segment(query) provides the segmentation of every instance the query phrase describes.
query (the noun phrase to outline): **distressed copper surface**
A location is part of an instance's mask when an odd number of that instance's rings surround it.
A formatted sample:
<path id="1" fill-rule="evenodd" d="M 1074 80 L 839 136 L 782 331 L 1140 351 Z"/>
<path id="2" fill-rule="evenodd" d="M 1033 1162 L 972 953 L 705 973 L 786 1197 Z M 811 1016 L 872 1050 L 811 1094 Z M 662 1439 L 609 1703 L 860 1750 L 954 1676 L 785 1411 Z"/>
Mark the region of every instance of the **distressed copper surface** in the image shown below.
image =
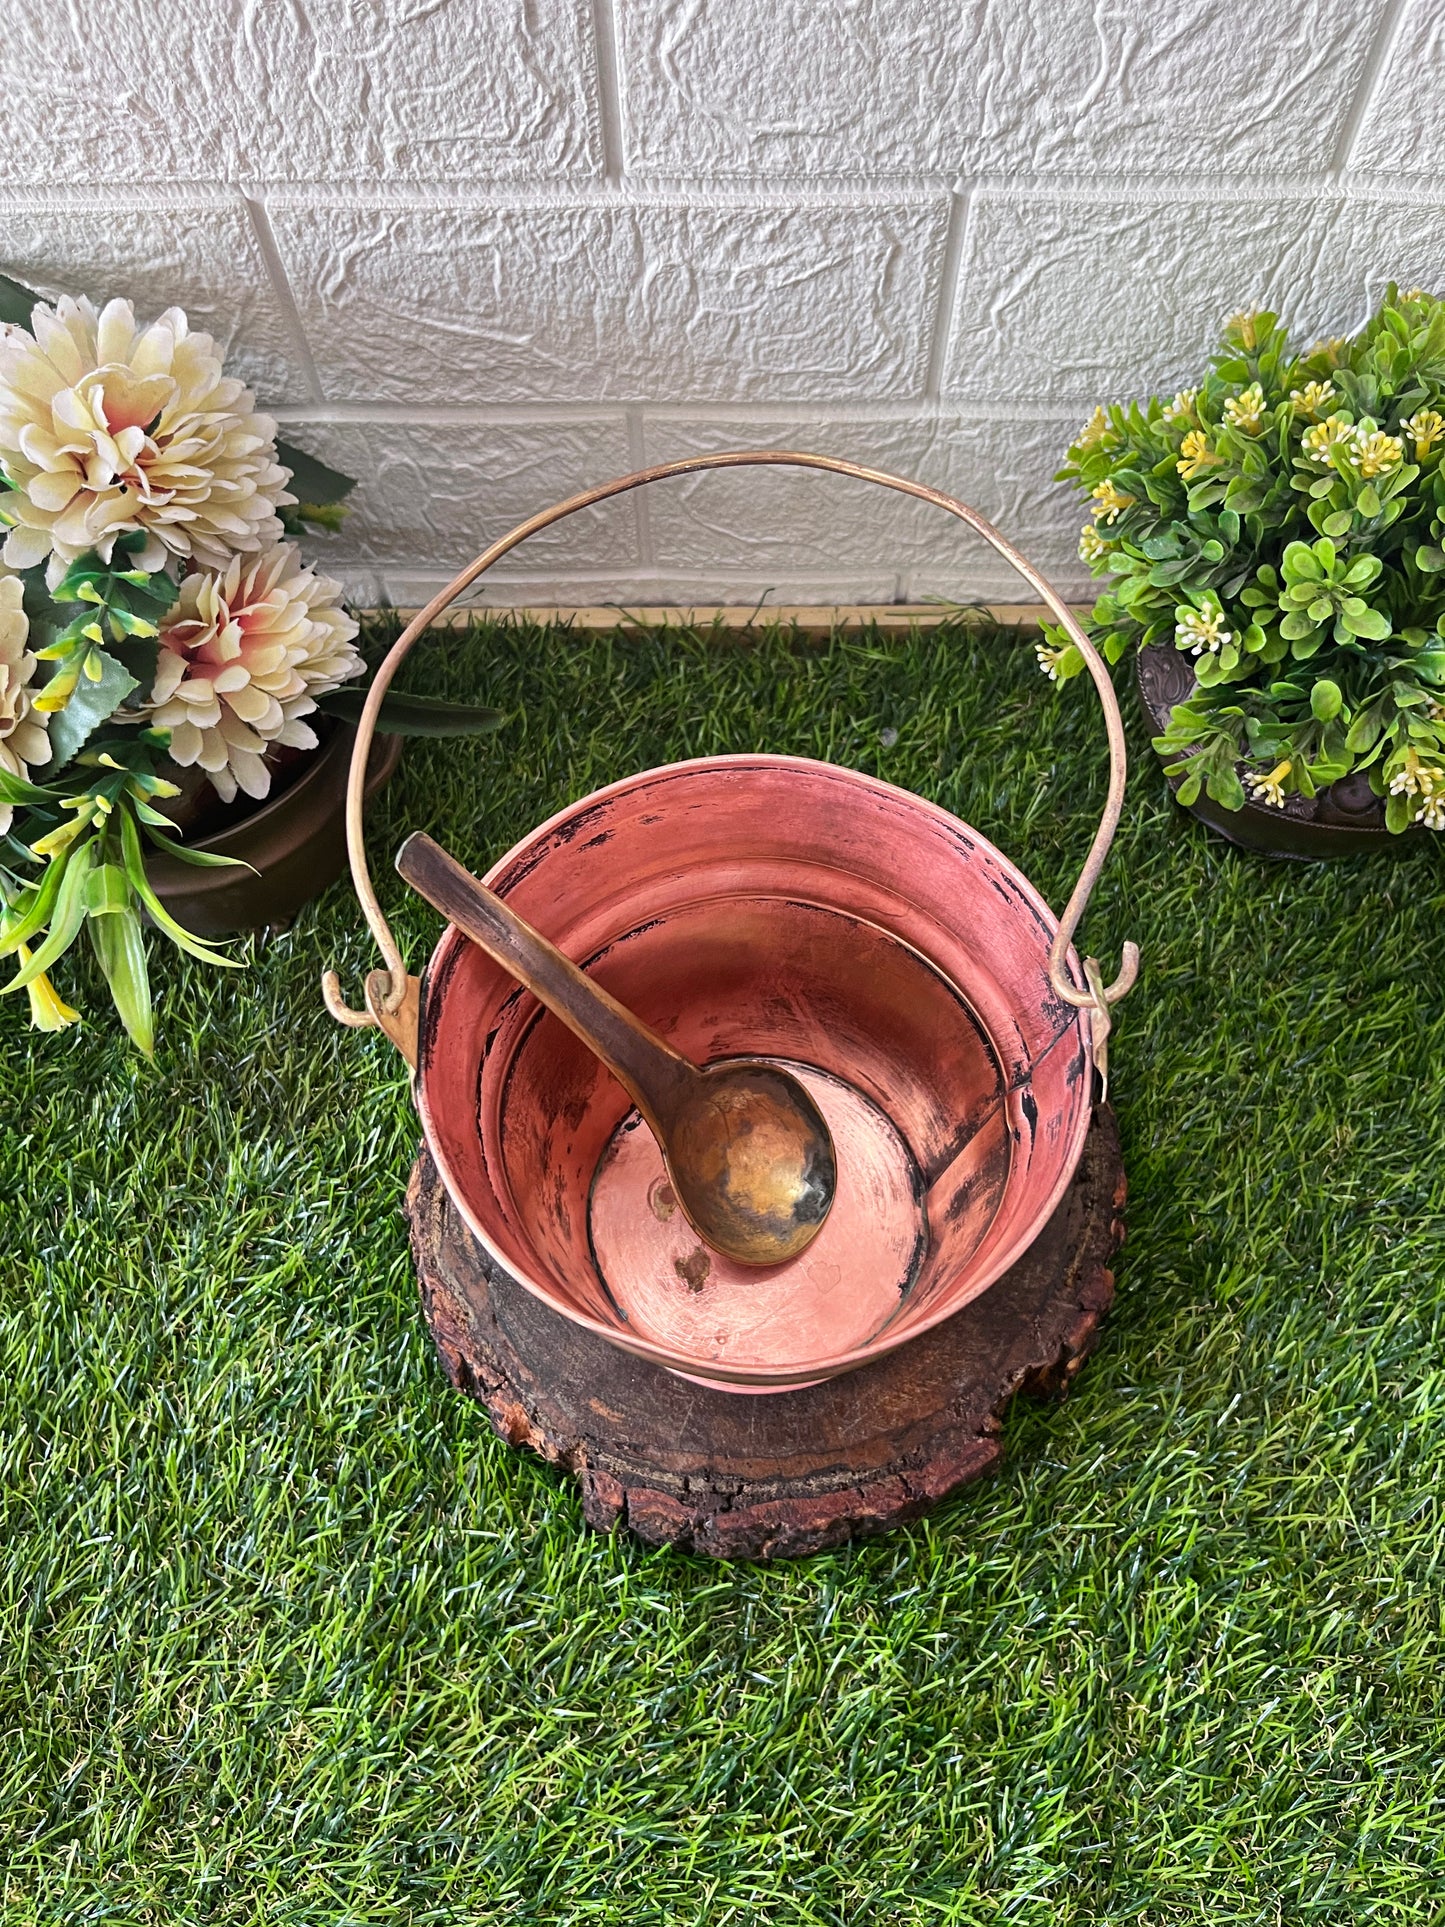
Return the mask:
<path id="1" fill-rule="evenodd" d="M 443 936 L 425 977 L 416 1095 L 429 1145 L 462 1215 L 501 1265 L 552 1307 L 617 1344 L 686 1374 L 757 1389 L 783 1389 L 841 1372 L 926 1330 L 985 1290 L 1030 1244 L 1067 1186 L 1088 1129 L 1093 1085 L 1085 1023 L 1049 979 L 1056 922 L 1022 875 L 985 840 L 934 805 L 855 772 L 792 758 L 741 755 L 681 764 L 633 777 L 567 808 L 505 856 L 485 880 L 667 1041 L 697 1062 L 753 1054 L 810 1067 L 854 1091 L 865 1105 L 828 1097 L 859 1151 L 858 1194 L 831 1241 L 832 1220 L 803 1259 L 839 1264 L 839 1280 L 772 1277 L 778 1315 L 710 1339 L 696 1316 L 721 1281 L 683 1275 L 696 1258 L 653 1239 L 656 1173 L 628 1164 L 600 1222 L 592 1186 L 632 1105 L 621 1087 L 569 1031 L 455 929 Z M 907 1153 L 866 1170 L 858 1120 L 872 1106 L 888 1121 Z M 600 1275 L 592 1240 L 599 1227 L 609 1269 L 624 1248 L 628 1210 L 645 1248 L 633 1284 Z M 685 1268 L 670 1302 L 648 1288 L 675 1259 Z"/>
<path id="2" fill-rule="evenodd" d="M 395 866 L 406 881 L 568 1028 L 624 1088 L 658 1145 L 677 1206 L 710 1249 L 745 1264 L 776 1266 L 805 1251 L 828 1216 L 835 1189 L 835 1155 L 827 1123 L 804 1087 L 774 1061 L 732 1057 L 699 1066 L 657 1034 L 639 1016 L 553 945 L 550 940 L 425 833 L 413 833 L 399 850 Z M 392 1022 L 383 1004 L 378 1017 Z"/>
<path id="3" fill-rule="evenodd" d="M 813 1068 L 779 1059 L 804 1085 L 825 1117 L 838 1153 L 838 1186 L 829 1218 L 807 1250 L 793 1260 L 761 1271 L 731 1261 L 704 1246 L 681 1213 L 655 1140 L 632 1111 L 619 1126 L 596 1171 L 588 1209 L 593 1258 L 614 1305 L 633 1331 L 715 1364 L 767 1366 L 866 1345 L 899 1309 L 929 1251 L 921 1174 L 905 1141 L 882 1110 L 850 1085 Z"/>

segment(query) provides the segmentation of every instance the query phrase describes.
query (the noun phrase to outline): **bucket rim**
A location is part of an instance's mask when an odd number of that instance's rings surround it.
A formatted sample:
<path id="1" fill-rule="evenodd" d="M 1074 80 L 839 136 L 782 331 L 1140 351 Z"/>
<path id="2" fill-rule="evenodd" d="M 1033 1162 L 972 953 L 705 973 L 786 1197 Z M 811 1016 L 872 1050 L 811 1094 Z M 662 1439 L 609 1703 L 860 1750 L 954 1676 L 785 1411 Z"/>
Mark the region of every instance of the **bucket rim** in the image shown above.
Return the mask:
<path id="1" fill-rule="evenodd" d="M 982 1280 L 966 1300 L 943 1305 L 903 1331 L 839 1353 L 780 1366 L 737 1366 L 693 1357 L 590 1316 L 500 1250 L 472 1208 L 441 1143 L 427 1095 L 433 981 L 444 981 L 452 959 L 471 942 L 456 926 L 446 926 L 423 972 L 418 1056 L 411 1089 L 425 1140 L 451 1201 L 492 1262 L 560 1316 L 628 1352 L 668 1370 L 741 1390 L 786 1391 L 861 1368 L 924 1335 L 978 1298 L 1028 1252 L 1048 1224 L 1076 1174 L 1094 1112 L 1093 1101 L 1080 1105 L 1072 1142 L 1060 1163 L 1059 1174 L 1028 1222 L 978 1268 Z M 971 847 L 1001 863 L 1037 916 L 1048 940 L 1058 931 L 1059 922 L 1035 886 L 995 844 L 954 813 L 911 790 L 839 763 L 772 752 L 731 752 L 664 763 L 619 779 L 566 804 L 528 832 L 485 871 L 482 881 L 493 889 L 511 866 L 572 817 L 660 777 L 746 767 L 822 772 L 865 790 L 888 795 L 939 824 L 965 832 Z M 1072 1026 L 1061 1030 L 1053 1048 L 1074 1029 L 1082 1049 L 1086 1087 L 1092 1090 L 1094 1061 L 1086 1009 L 1074 1008 Z M 1083 976 L 1072 945 L 1066 957 L 1076 982 Z"/>

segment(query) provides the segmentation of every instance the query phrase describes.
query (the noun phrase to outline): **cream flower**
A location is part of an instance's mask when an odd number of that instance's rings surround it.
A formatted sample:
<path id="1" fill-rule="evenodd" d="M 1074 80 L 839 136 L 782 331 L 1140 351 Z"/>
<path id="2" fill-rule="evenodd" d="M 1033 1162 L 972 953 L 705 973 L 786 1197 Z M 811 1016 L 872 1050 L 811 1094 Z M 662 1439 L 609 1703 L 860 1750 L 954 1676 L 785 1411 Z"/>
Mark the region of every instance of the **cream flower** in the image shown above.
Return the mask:
<path id="1" fill-rule="evenodd" d="M 1301 443 L 1302 451 L 1307 457 L 1323 466 L 1330 466 L 1331 452 L 1335 444 L 1352 442 L 1355 433 L 1353 424 L 1340 414 L 1335 414 L 1305 432 Z"/>
<path id="2" fill-rule="evenodd" d="M 1415 815 L 1414 822 L 1426 828 L 1437 832 L 1445 830 L 1445 795 L 1438 794 L 1427 798 Z"/>
<path id="3" fill-rule="evenodd" d="M 272 742 L 308 749 L 318 742 L 313 730 L 299 719 L 315 708 L 315 698 L 364 670 L 353 642 L 358 624 L 338 605 L 339 585 L 301 566 L 296 546 L 284 543 L 257 558 L 234 557 L 223 573 L 197 572 L 183 578 L 179 598 L 161 626 L 158 667 L 147 714 L 152 726 L 171 731 L 170 755 L 178 765 L 202 767 L 223 799 L 231 801 L 239 789 L 257 799 L 268 794 L 271 774 L 263 755 Z"/>
<path id="4" fill-rule="evenodd" d="M 1110 424 L 1102 406 L 1096 406 L 1092 415 L 1079 434 L 1076 445 L 1089 450 L 1101 446 L 1110 435 Z"/>
<path id="5" fill-rule="evenodd" d="M 1111 525 L 1123 511 L 1134 504 L 1135 497 L 1118 489 L 1112 479 L 1105 479 L 1090 492 L 1093 503 L 1092 513 L 1096 521 L 1101 520 Z"/>
<path id="6" fill-rule="evenodd" d="M 17 576 L 0 575 L 0 768 L 24 780 L 32 768 L 49 760 L 50 746 L 46 728 L 34 711 L 31 684 L 38 658 L 26 648 L 29 624 L 23 608 L 23 585 Z M 0 834 L 9 829 L 13 816 L 13 807 L 0 802 Z"/>
<path id="7" fill-rule="evenodd" d="M 1331 382 L 1309 381 L 1304 388 L 1291 391 L 1290 399 L 1296 413 L 1316 421 L 1338 399 L 1337 392 Z"/>
<path id="8" fill-rule="evenodd" d="M 1166 423 L 1195 422 L 1195 404 L 1197 400 L 1197 389 L 1179 391 L 1171 403 L 1165 404 L 1162 410 L 1162 418 Z"/>
<path id="9" fill-rule="evenodd" d="M 1389 782 L 1390 794 L 1417 795 L 1427 799 L 1445 791 L 1445 774 L 1422 762 L 1416 750 L 1407 747 L 1402 762 Z"/>
<path id="10" fill-rule="evenodd" d="M 1084 525 L 1078 544 L 1078 553 L 1080 558 L 1091 565 L 1110 551 L 1108 543 L 1092 522 Z"/>
<path id="11" fill-rule="evenodd" d="M 1210 466 L 1218 465 L 1221 458 L 1211 450 L 1207 434 L 1201 429 L 1194 429 L 1184 436 L 1180 449 L 1180 456 L 1176 463 L 1177 471 L 1187 480 L 1194 479 Z"/>
<path id="12" fill-rule="evenodd" d="M 1292 762 L 1287 759 L 1281 761 L 1267 773 L 1249 775 L 1247 779 L 1253 799 L 1270 807 L 1283 808 L 1285 797 L 1283 783 L 1292 771 Z"/>
<path id="13" fill-rule="evenodd" d="M 108 560 L 117 534 L 142 529 L 148 538 L 134 565 L 153 573 L 173 558 L 222 569 L 236 552 L 256 552 L 281 535 L 275 507 L 295 499 L 284 492 L 289 473 L 276 463 L 274 422 L 253 412 L 253 397 L 240 381 L 224 377 L 213 339 L 190 331 L 183 311 L 172 308 L 142 331 L 128 302 L 112 300 L 98 316 L 89 301 L 66 298 L 53 309 L 39 303 L 32 313 L 33 336 L 14 326 L 0 337 L 0 462 L 18 492 L 0 496 L 0 517 L 13 524 L 3 552 L 7 565 L 22 570 L 50 557 L 55 578 L 77 556 L 93 548 Z"/>
<path id="14" fill-rule="evenodd" d="M 1351 459 L 1363 478 L 1371 479 L 1399 465 L 1403 457 L 1403 446 L 1401 440 L 1382 431 L 1377 430 L 1358 437 Z"/>
<path id="15" fill-rule="evenodd" d="M 1176 610 L 1175 640 L 1177 645 L 1196 656 L 1206 653 L 1214 654 L 1232 640 L 1232 633 L 1223 627 L 1224 617 L 1220 609 L 1199 610 L 1182 604 Z"/>
<path id="16" fill-rule="evenodd" d="M 1254 381 L 1237 396 L 1227 398 L 1224 403 L 1224 413 L 1228 420 L 1246 434 L 1253 436 L 1259 434 L 1266 405 L 1261 385 Z"/>
<path id="17" fill-rule="evenodd" d="M 1402 433 L 1410 435 L 1414 444 L 1414 454 L 1416 462 L 1422 462 L 1433 452 L 1435 445 L 1445 437 L 1445 419 L 1435 409 L 1425 409 L 1417 412 L 1401 424 Z"/>

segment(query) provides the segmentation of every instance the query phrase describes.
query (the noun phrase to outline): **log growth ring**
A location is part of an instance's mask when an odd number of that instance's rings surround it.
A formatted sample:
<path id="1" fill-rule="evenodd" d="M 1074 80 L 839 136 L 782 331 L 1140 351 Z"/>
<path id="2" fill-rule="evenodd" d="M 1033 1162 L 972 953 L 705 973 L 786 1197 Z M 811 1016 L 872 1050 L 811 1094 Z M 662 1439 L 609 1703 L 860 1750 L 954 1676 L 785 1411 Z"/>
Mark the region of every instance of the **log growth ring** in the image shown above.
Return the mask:
<path id="1" fill-rule="evenodd" d="M 767 1559 L 808 1554 L 907 1521 L 994 1468 L 1003 1457 L 1002 1419 L 1014 1396 L 1061 1397 L 1093 1348 L 1114 1294 L 1112 1260 L 1122 1240 L 1126 1183 L 1114 1114 L 1099 1108 L 1070 1188 L 1034 1245 L 996 1284 L 946 1323 L 877 1362 L 821 1384 L 780 1394 L 750 1395 L 708 1390 L 631 1356 L 560 1317 L 496 1267 L 456 1212 L 425 1148 L 415 1162 L 406 1201 L 425 1317 L 449 1379 L 485 1406 L 498 1433 L 577 1477 L 587 1523 L 604 1531 L 623 1524 L 643 1540 L 730 1559 Z"/>

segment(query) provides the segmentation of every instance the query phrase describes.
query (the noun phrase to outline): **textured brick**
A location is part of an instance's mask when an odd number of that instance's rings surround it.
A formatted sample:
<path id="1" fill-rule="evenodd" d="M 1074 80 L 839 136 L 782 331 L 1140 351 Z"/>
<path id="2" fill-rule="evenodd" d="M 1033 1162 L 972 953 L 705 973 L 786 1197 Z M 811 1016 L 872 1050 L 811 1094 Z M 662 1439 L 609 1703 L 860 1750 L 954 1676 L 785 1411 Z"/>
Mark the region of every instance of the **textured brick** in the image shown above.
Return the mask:
<path id="1" fill-rule="evenodd" d="M 439 581 L 448 580 L 488 544 L 531 513 L 629 468 L 626 426 L 611 418 L 550 423 L 431 426 L 294 423 L 282 429 L 288 439 L 358 479 L 345 525 L 337 535 L 308 537 L 308 549 L 334 573 L 389 565 L 434 571 Z M 631 572 L 639 565 L 635 508 L 627 497 L 578 514 L 530 539 L 512 567 L 522 562 L 535 574 L 553 565 Z"/>
<path id="2" fill-rule="evenodd" d="M 1075 405 L 1172 389 L 1197 375 L 1224 319 L 1242 308 L 1267 307 L 1283 314 L 1304 340 L 1354 329 L 1365 316 L 1368 274 L 1388 271 L 1391 254 L 1438 258 L 1441 250 L 1420 210 L 1391 210 L 1377 203 L 1306 198 L 1132 198 L 1126 194 L 1107 199 L 979 197 L 961 274 L 945 387 L 950 398 Z"/>
<path id="3" fill-rule="evenodd" d="M 976 505 L 1069 592 L 1082 589 L 1076 502 L 1051 476 L 1071 432 L 1096 399 L 1170 389 L 1196 375 L 1224 317 L 1241 306 L 1277 305 L 1307 338 L 1355 327 L 1388 280 L 1445 288 L 1445 209 L 1400 203 L 1392 179 L 1428 194 L 1445 131 L 1445 17 L 1426 0 L 1304 0 L 1263 20 L 1227 0 L 1130 8 L 1114 0 L 853 0 L 844 8 L 784 0 L 614 0 L 629 182 L 605 194 L 592 0 L 251 0 L 231 8 L 168 0 L 9 0 L 0 46 L 6 204 L 0 200 L 0 265 L 48 292 L 126 293 L 148 314 L 176 301 L 227 347 L 229 362 L 269 402 L 308 401 L 306 361 L 239 201 L 218 201 L 216 184 L 241 184 L 265 198 L 327 397 L 436 412 L 479 405 L 547 417 L 479 426 L 308 424 L 287 432 L 362 477 L 351 526 L 317 547 L 360 597 L 420 594 L 524 513 L 632 464 L 619 404 L 641 404 L 649 459 L 742 443 L 818 446 L 941 484 Z M 1002 562 L 919 504 L 815 477 L 751 474 L 694 479 L 648 492 L 645 545 L 631 500 L 576 520 L 508 559 L 485 597 L 547 601 L 886 599 L 896 593 L 1010 600 L 1023 593 Z M 937 407 L 924 401 L 939 310 L 950 179 L 981 179 L 970 206 Z M 1340 160 L 1367 58 L 1391 20 L 1400 26 L 1353 143 L 1351 181 L 1313 195 L 1288 182 Z M 734 404 L 752 404 L 761 421 L 727 421 Z M 701 405 L 697 422 L 651 410 Z"/>
<path id="4" fill-rule="evenodd" d="M 780 574 L 810 573 L 825 583 L 877 566 L 901 574 L 906 593 L 926 579 L 927 592 L 955 599 L 1033 599 L 1016 574 L 982 540 L 936 507 L 860 481 L 804 470 L 750 469 L 699 473 L 662 482 L 650 489 L 648 513 L 658 569 L 744 567 L 760 593 Z M 914 421 L 830 421 L 814 417 L 758 424 L 647 420 L 644 431 L 648 461 L 662 461 L 735 447 L 793 448 L 839 456 L 938 487 L 971 505 L 1067 589 L 1085 574 L 1074 553 L 1082 514 L 1068 488 L 1051 480 L 1074 428 L 1073 420 L 988 422 L 945 417 Z"/>
<path id="5" fill-rule="evenodd" d="M 937 301 L 945 203 L 935 198 L 911 204 L 783 208 L 600 204 L 493 211 L 273 207 L 272 218 L 326 392 L 331 399 L 440 401 L 463 404 L 557 401 L 900 397 L 921 393 Z"/>
<path id="6" fill-rule="evenodd" d="M 1093 0 L 985 0 L 946 7 L 937 0 L 856 0 L 845 8 L 791 0 L 618 0 L 629 163 L 651 174 L 806 175 L 1057 172 L 1098 169 L 1199 174 L 1214 168 L 1277 173 L 1322 168 L 1333 158 L 1383 0 L 1302 0 L 1263 16 L 1230 0 L 1190 0 L 1167 7 L 1100 6 Z"/>
<path id="7" fill-rule="evenodd" d="M 183 306 L 192 325 L 213 335 L 224 350 L 228 370 L 253 384 L 264 403 L 305 400 L 308 390 L 243 208 L 236 205 L 157 206 L 121 196 L 104 209 L 68 208 L 62 213 L 0 204 L 0 269 L 52 299 L 63 293 L 88 296 L 99 305 L 115 295 L 132 300 L 140 317 L 152 317 L 171 305 Z"/>
<path id="8" fill-rule="evenodd" d="M 1445 16 L 1436 0 L 1405 0 L 1405 14 L 1357 135 L 1350 161 L 1357 169 L 1441 179 L 1441 157 L 1445 142 Z"/>
<path id="9" fill-rule="evenodd" d="M 601 168 L 588 0 L 490 0 L 482 7 L 469 0 L 306 0 L 235 7 L 180 0 L 8 0 L 0 51 L 0 99 L 25 102 L 25 110 L 7 115 L 6 178 L 41 183 L 350 178 L 494 179 L 596 176 Z"/>

